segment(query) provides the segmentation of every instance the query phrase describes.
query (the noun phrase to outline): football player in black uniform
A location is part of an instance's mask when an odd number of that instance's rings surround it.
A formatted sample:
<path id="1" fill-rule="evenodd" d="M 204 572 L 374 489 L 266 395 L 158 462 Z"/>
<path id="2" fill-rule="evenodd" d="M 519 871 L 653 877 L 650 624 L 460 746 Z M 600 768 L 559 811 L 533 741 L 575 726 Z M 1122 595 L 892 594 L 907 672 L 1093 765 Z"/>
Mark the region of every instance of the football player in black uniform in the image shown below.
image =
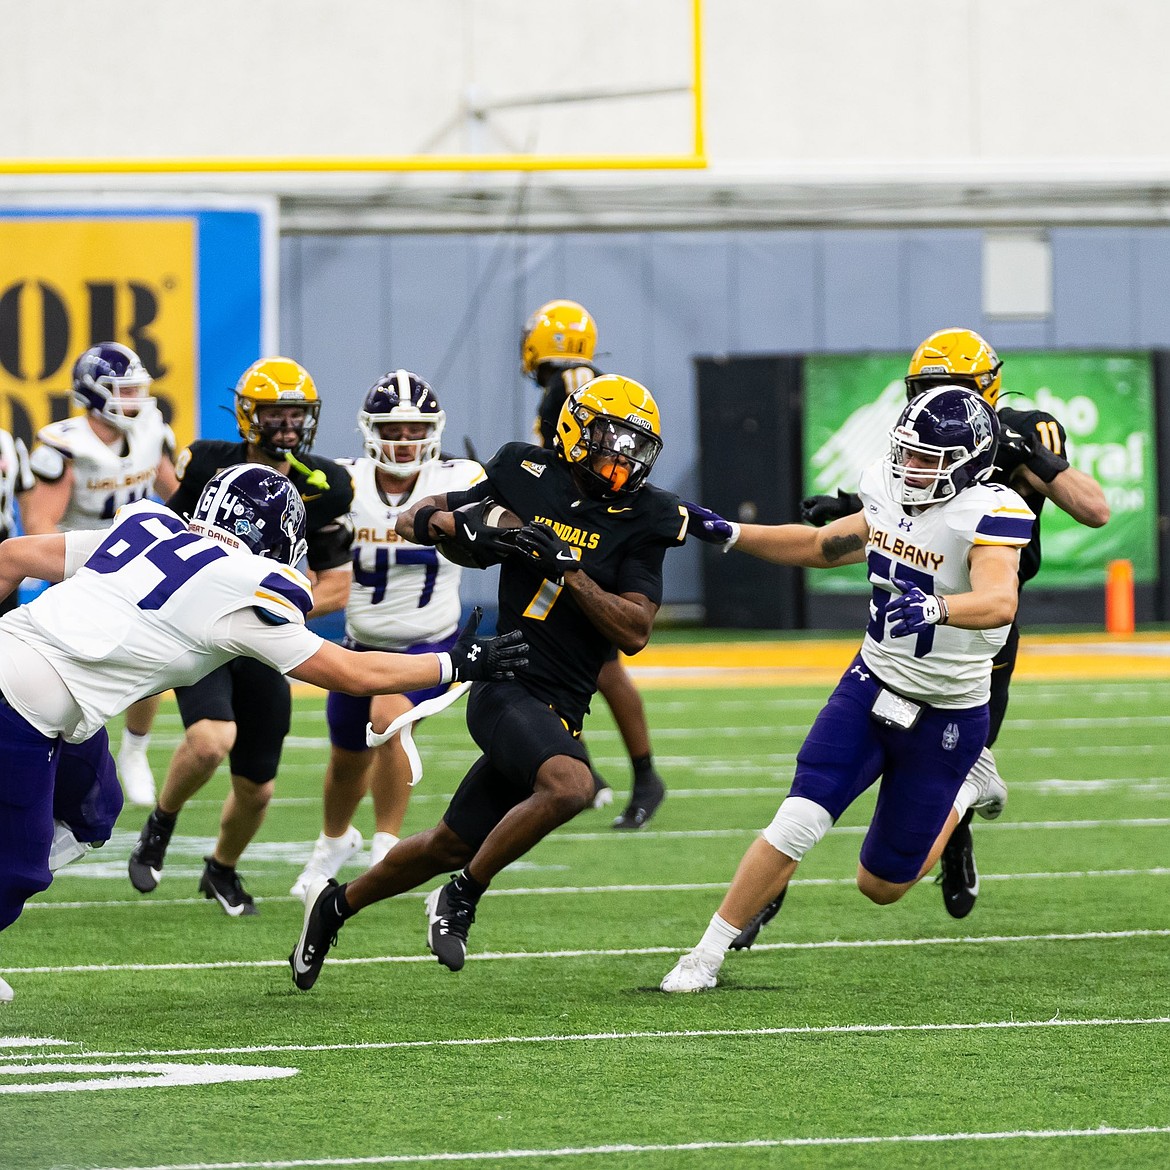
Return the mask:
<path id="1" fill-rule="evenodd" d="M 1041 562 L 1040 512 L 1048 498 L 1082 525 L 1101 528 L 1109 519 L 1109 507 L 1100 485 L 1091 476 L 1071 466 L 1065 456 L 1066 438 L 1062 424 L 1047 411 L 1019 411 L 1000 404 L 1002 363 L 990 345 L 978 334 L 966 329 L 950 328 L 935 332 L 918 346 L 910 361 L 905 381 L 908 401 L 940 384 L 959 384 L 975 390 L 997 411 L 1001 424 L 1000 439 L 992 481 L 1009 485 L 1022 496 L 1037 517 L 1030 543 L 1022 550 L 1019 571 L 1020 587 L 1038 573 Z M 971 912 L 978 894 L 978 875 L 973 852 L 970 810 L 966 812 L 942 853 L 940 882 L 946 908 L 951 917 L 962 918 Z M 993 660 L 988 749 L 995 743 L 1006 712 L 1009 686 L 1019 647 L 1019 626 L 1014 620 L 1006 644 Z M 859 497 L 841 491 L 835 496 L 814 496 L 802 501 L 802 519 L 819 527 L 861 508 Z M 974 769 L 995 768 L 994 756 L 987 749 Z"/>
<path id="2" fill-rule="evenodd" d="M 527 671 L 513 683 L 472 687 L 467 708 L 467 726 L 483 754 L 469 769 L 438 825 L 402 841 L 376 866 L 345 886 L 320 877 L 307 890 L 304 928 L 290 959 L 295 984 L 304 991 L 311 987 L 343 921 L 364 907 L 416 887 L 441 872 L 464 868 L 427 898 L 429 949 L 453 972 L 464 966 L 468 932 L 487 884 L 505 867 L 593 802 L 593 780 L 580 734 L 601 666 L 614 644 L 632 655 L 646 646 L 661 599 L 663 554 L 684 541 L 688 518 L 677 497 L 646 483 L 661 446 L 659 411 L 646 387 L 618 375 L 603 375 L 570 394 L 560 413 L 554 450 L 515 442 L 503 446 L 486 466 L 486 479 L 467 491 L 424 499 L 397 520 L 397 532 L 416 543 L 451 542 L 465 552 L 490 548 L 503 558 L 499 589 L 499 631 L 521 630 L 529 646 Z M 504 505 L 525 522 L 522 529 L 488 528 L 482 519 L 487 499 Z"/>
<path id="3" fill-rule="evenodd" d="M 540 307 L 528 318 L 521 337 L 521 368 L 542 390 L 535 428 L 539 444 L 551 450 L 555 445 L 558 422 L 566 397 L 602 372 L 592 363 L 598 336 L 595 321 L 583 306 L 570 300 L 554 300 Z M 629 803 L 612 824 L 616 830 L 638 830 L 650 820 L 665 797 L 666 787 L 653 765 L 651 742 L 642 699 L 615 646 L 600 671 L 597 688 L 606 700 L 630 757 L 633 776 Z M 612 800 L 612 791 L 595 771 L 595 807 L 600 807 Z"/>
<path id="4" fill-rule="evenodd" d="M 163 790 L 128 861 L 130 881 L 143 894 L 157 888 L 169 840 L 182 807 L 211 777 L 226 755 L 229 759 L 232 786 L 224 805 L 216 847 L 206 863 L 198 888 L 231 916 L 257 914 L 253 899 L 245 890 L 235 869 L 239 858 L 259 829 L 271 798 L 282 747 L 290 726 L 291 703 L 288 683 L 277 671 L 251 658 L 239 658 L 212 672 L 195 685 L 175 690 L 186 734 L 172 758 Z M 180 453 L 175 465 L 180 484 L 167 505 L 187 519 L 207 482 L 222 468 L 242 463 L 257 463 L 277 469 L 289 477 L 303 499 L 307 514 L 308 567 L 314 584 L 314 618 L 344 606 L 350 581 L 349 552 L 352 535 L 345 518 L 353 502 L 350 474 L 336 462 L 309 454 L 321 406 L 313 379 L 299 363 L 279 356 L 258 360 L 241 375 L 235 390 L 235 412 L 242 441 L 199 440 Z"/>

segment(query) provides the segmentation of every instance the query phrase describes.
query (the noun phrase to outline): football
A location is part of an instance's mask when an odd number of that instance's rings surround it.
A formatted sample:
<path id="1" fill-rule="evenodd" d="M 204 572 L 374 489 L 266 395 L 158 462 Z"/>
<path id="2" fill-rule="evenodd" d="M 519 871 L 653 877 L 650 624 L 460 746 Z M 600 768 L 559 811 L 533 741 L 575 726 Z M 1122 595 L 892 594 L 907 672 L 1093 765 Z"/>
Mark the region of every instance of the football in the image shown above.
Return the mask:
<path id="1" fill-rule="evenodd" d="M 450 561 L 467 568 L 486 568 L 499 563 L 504 557 L 498 550 L 485 547 L 480 541 L 491 534 L 483 534 L 482 528 L 504 531 L 522 528 L 525 522 L 515 513 L 492 499 L 469 504 L 456 510 L 456 535 L 439 539 L 436 546 L 440 554 Z M 464 514 L 477 528 L 469 529 L 458 522 Z M 477 536 L 470 535 L 478 529 Z"/>

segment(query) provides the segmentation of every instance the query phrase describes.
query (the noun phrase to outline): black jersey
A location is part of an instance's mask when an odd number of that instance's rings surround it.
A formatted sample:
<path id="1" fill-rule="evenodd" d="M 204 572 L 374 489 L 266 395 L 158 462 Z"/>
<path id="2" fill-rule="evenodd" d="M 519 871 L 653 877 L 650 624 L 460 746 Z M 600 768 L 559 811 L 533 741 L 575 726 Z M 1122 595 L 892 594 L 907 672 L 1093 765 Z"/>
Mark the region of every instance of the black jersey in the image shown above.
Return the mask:
<path id="1" fill-rule="evenodd" d="M 537 381 L 543 392 L 537 415 L 535 431 L 541 445 L 553 449 L 557 423 L 561 409 L 568 394 L 600 375 L 601 371 L 590 363 L 581 361 L 549 361 L 541 364 L 537 371 Z"/>
<path id="2" fill-rule="evenodd" d="M 662 567 L 666 549 L 684 543 L 688 515 L 675 495 L 647 484 L 633 494 L 610 500 L 595 500 L 579 491 L 568 463 L 553 451 L 523 443 L 508 443 L 485 465 L 486 479 L 471 490 L 475 498 L 494 498 L 518 514 L 524 521 L 549 523 L 561 538 L 580 551 L 582 570 L 607 593 L 642 593 L 658 606 L 662 597 Z M 597 684 L 598 674 L 613 645 L 588 619 L 569 590 L 547 580 L 524 556 L 512 555 L 501 564 L 498 631 L 522 630 L 529 645 L 529 666 L 517 679 L 528 691 L 554 708 L 576 730 L 580 728 Z"/>
<path id="3" fill-rule="evenodd" d="M 1042 557 L 1040 516 L 1046 497 L 1020 478 L 1012 478 L 1027 458 L 1022 452 L 1001 444 L 990 481 L 1010 485 L 1020 494 L 1036 516 L 1030 541 L 1021 551 L 1019 574 L 1019 581 L 1021 585 L 1035 577 L 1040 568 Z M 997 411 L 1001 424 L 1028 438 L 1036 437 L 1037 441 L 1058 455 L 1066 456 L 1066 435 L 1063 427 L 1052 415 L 1040 410 L 1022 411 L 1002 407 Z"/>
<path id="4" fill-rule="evenodd" d="M 309 469 L 322 471 L 328 480 L 325 487 L 310 486 L 304 473 L 290 467 L 288 475 L 305 503 L 307 518 L 308 566 L 319 573 L 349 563 L 352 532 L 346 517 L 352 506 L 353 488 L 349 473 L 333 460 L 308 454 L 299 458 Z M 197 440 L 179 454 L 175 469 L 181 483 L 166 505 L 186 519 L 190 516 L 207 482 L 223 468 L 247 462 L 247 443 L 222 440 Z"/>

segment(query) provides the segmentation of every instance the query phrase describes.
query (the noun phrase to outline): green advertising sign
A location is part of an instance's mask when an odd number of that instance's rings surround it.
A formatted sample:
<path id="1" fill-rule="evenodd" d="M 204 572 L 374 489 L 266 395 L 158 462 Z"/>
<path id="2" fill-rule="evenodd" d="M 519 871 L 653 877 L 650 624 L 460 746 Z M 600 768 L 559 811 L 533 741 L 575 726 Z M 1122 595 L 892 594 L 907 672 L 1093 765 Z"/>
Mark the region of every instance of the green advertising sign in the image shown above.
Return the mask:
<path id="1" fill-rule="evenodd" d="M 1001 405 L 1022 410 L 1043 409 L 1065 426 L 1071 465 L 1093 476 L 1104 488 L 1113 516 L 1103 529 L 1086 529 L 1050 502 L 1042 510 L 1043 580 L 1045 587 L 1086 587 L 1104 584 L 1106 563 L 1114 559 L 1132 560 L 1136 582 L 1147 583 L 1156 579 L 1156 494 L 1153 439 L 1152 365 L 1148 354 L 1103 352 L 1059 353 L 1024 352 L 1005 356 Z M 887 453 L 889 431 L 905 403 L 906 355 L 812 356 L 805 363 L 804 430 L 805 486 L 809 495 L 856 489 L 862 468 Z M 807 574 L 807 588 L 816 593 L 857 593 L 869 591 L 863 574 L 856 566 Z"/>

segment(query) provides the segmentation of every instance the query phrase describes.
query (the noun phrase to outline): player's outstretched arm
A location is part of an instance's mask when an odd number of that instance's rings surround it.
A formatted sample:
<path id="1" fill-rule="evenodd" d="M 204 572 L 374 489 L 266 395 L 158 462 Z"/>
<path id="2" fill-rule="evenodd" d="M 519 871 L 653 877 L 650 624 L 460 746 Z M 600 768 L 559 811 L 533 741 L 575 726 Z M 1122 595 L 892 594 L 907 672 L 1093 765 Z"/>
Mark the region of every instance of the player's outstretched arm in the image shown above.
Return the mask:
<path id="1" fill-rule="evenodd" d="M 859 563 L 865 559 L 865 546 L 868 530 L 864 514 L 856 513 L 837 520 L 819 529 L 800 524 L 768 525 L 743 524 L 734 548 L 769 562 L 811 568 L 823 568 Z"/>
<path id="2" fill-rule="evenodd" d="M 1110 518 L 1110 509 L 1103 490 L 1098 482 L 1091 476 L 1071 466 L 1067 466 L 1055 475 L 1049 482 L 1045 482 L 1028 467 L 1023 467 L 1019 474 L 1032 489 L 1047 497 L 1079 523 L 1087 527 L 1098 528 L 1104 526 Z"/>
<path id="3" fill-rule="evenodd" d="M 11 538 L 0 543 L 0 599 L 7 598 L 26 576 L 55 583 L 64 579 L 66 562 L 64 533 Z"/>
<path id="4" fill-rule="evenodd" d="M 410 655 L 372 651 L 354 652 L 325 641 L 311 657 L 289 672 L 291 677 L 330 690 L 359 696 L 388 693 L 400 693 L 452 682 L 511 679 L 527 665 L 528 646 L 519 630 L 494 637 L 482 637 L 477 634 L 482 611 L 477 607 L 449 653 Z"/>

